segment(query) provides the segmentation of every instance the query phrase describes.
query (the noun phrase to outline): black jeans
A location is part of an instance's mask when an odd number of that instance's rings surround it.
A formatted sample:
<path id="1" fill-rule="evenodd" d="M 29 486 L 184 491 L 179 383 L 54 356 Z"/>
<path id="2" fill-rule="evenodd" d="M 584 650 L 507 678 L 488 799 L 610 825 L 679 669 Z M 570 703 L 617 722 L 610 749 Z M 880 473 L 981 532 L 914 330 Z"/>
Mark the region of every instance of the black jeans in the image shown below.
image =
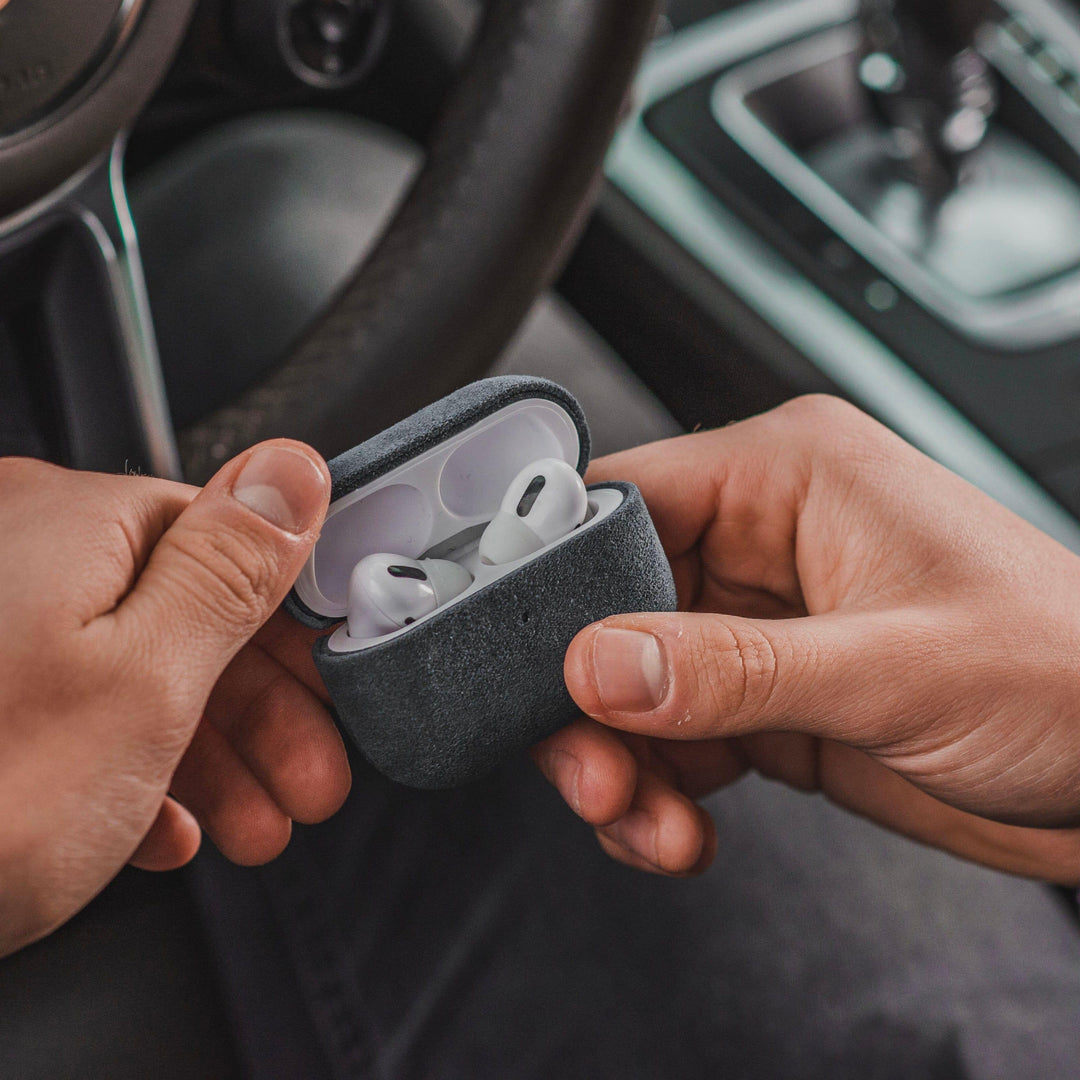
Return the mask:
<path id="1" fill-rule="evenodd" d="M 357 762 L 354 791 L 344 812 L 327 825 L 299 831 L 284 858 L 258 872 L 238 870 L 209 852 L 200 857 L 196 885 L 223 975 L 243 1068 L 253 1077 L 510 1078 L 809 1078 L 1066 1077 L 1080 1074 L 1080 931 L 1052 890 L 967 865 L 892 837 L 824 803 L 757 780 L 745 781 L 710 802 L 719 824 L 720 853 L 714 867 L 699 881 L 667 881 L 623 869 L 604 858 L 587 831 L 525 762 L 465 791 L 424 795 L 393 787 Z"/>

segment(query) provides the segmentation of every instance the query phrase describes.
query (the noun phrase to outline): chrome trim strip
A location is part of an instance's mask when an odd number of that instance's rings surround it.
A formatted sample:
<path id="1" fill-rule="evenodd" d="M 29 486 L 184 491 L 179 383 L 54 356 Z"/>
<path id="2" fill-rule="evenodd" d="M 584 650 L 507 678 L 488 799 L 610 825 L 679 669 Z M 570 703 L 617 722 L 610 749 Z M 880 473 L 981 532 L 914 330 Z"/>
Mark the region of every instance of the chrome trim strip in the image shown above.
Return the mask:
<path id="1" fill-rule="evenodd" d="M 718 201 L 645 127 L 642 114 L 656 102 L 715 71 L 789 36 L 819 28 L 826 18 L 841 21 L 855 12 L 850 0 L 765 0 L 761 3 L 712 17 L 654 45 L 638 79 L 636 109 L 614 142 L 607 168 L 609 179 L 844 391 L 918 447 L 1074 551 L 1080 553 L 1080 523 L 936 391 L 838 305 L 808 281 Z"/>
<path id="2" fill-rule="evenodd" d="M 117 137 L 110 152 L 94 160 L 53 192 L 18 213 L 0 221 L 0 240 L 45 219 L 76 218 L 87 229 L 102 257 L 110 296 L 121 334 L 123 364 L 126 369 L 137 416 L 153 474 L 163 478 L 182 480 L 182 470 L 176 439 L 171 420 L 135 228 L 128 203 L 122 169 L 126 135 Z M 108 168 L 109 220 L 103 220 L 98 198 L 88 201 L 81 196 L 97 171 Z"/>
<path id="3" fill-rule="evenodd" d="M 170 414 L 135 228 L 128 203 L 122 170 L 125 136 L 121 136 L 114 144 L 109 160 L 109 191 L 121 242 L 115 245 L 106 226 L 95 212 L 82 205 L 73 207 L 97 243 L 106 266 L 111 295 L 123 339 L 123 355 L 143 438 L 146 444 L 150 467 L 155 477 L 182 480 L 182 466 Z"/>
<path id="4" fill-rule="evenodd" d="M 7 237 L 43 218 L 51 211 L 63 207 L 91 176 L 102 166 L 106 155 L 101 154 L 57 188 L 30 205 L 5 218 L 0 218 L 0 239 Z"/>

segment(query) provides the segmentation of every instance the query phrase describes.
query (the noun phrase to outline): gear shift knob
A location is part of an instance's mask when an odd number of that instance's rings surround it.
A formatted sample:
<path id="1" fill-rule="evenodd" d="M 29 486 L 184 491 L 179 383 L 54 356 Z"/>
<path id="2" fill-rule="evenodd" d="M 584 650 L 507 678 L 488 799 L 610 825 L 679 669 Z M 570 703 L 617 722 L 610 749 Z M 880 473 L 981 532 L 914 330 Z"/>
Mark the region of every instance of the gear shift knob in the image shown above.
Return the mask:
<path id="1" fill-rule="evenodd" d="M 974 47 L 978 30 L 989 17 L 989 0 L 861 0 L 860 13 L 864 42 L 859 70 L 860 80 L 870 94 L 881 117 L 894 129 L 899 147 L 916 181 L 928 196 L 940 198 L 956 187 L 965 158 L 982 143 L 997 102 L 995 79 L 986 61 Z"/>

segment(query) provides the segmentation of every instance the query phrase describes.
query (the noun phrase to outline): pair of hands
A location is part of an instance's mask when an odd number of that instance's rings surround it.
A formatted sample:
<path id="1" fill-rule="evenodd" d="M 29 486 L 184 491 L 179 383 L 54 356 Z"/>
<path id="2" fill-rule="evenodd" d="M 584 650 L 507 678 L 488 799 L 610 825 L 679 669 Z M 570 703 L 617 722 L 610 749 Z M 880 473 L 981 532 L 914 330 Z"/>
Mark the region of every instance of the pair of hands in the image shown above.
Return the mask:
<path id="1" fill-rule="evenodd" d="M 588 478 L 633 480 L 642 488 L 673 566 L 684 612 L 616 617 L 582 631 L 566 655 L 566 684 L 587 717 L 535 748 L 537 763 L 614 857 L 639 868 L 680 876 L 701 871 L 715 855 L 715 830 L 695 800 L 752 769 L 829 798 L 899 832 L 1004 870 L 1071 883 L 1080 882 L 1080 560 L 853 409 L 832 399 L 810 398 L 727 429 L 645 447 L 598 462 Z M 287 845 L 291 821 L 316 822 L 335 812 L 349 790 L 348 764 L 309 654 L 314 636 L 275 612 L 318 536 L 330 491 L 325 466 L 309 448 L 282 441 L 257 447 L 226 466 L 203 491 L 145 478 L 74 475 L 33 461 L 0 461 L 0 538 L 7 557 L 0 603 L 0 722 L 5 750 L 0 767 L 0 955 L 42 936 L 76 912 L 128 861 L 153 870 L 177 867 L 195 854 L 201 826 L 235 862 L 263 863 Z"/>

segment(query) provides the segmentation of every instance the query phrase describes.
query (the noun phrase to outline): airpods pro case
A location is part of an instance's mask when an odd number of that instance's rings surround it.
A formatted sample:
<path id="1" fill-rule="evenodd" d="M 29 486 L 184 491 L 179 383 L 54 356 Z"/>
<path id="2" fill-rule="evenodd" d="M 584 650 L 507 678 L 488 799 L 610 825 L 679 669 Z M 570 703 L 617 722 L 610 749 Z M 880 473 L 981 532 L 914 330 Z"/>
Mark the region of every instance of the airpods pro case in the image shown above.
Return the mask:
<path id="1" fill-rule="evenodd" d="M 418 788 L 446 788 L 472 781 L 572 721 L 579 714 L 563 683 L 563 661 L 568 644 L 585 625 L 616 613 L 674 610 L 677 601 L 671 572 L 642 497 L 633 484 L 609 483 L 589 488 L 589 518 L 574 531 L 535 554 L 504 566 L 481 566 L 474 551 L 515 475 L 535 460 L 555 457 L 571 463 L 583 475 L 591 452 L 588 427 L 579 403 L 562 387 L 540 378 L 509 376 L 477 381 L 330 462 L 332 500 L 321 536 L 285 607 L 309 628 L 330 629 L 346 618 L 350 573 L 361 559 L 377 552 L 460 561 L 476 576 L 473 585 L 457 598 L 402 629 L 372 641 L 355 641 L 344 624 L 318 642 L 313 656 L 334 704 L 340 725 L 375 767 L 393 780 Z"/>

